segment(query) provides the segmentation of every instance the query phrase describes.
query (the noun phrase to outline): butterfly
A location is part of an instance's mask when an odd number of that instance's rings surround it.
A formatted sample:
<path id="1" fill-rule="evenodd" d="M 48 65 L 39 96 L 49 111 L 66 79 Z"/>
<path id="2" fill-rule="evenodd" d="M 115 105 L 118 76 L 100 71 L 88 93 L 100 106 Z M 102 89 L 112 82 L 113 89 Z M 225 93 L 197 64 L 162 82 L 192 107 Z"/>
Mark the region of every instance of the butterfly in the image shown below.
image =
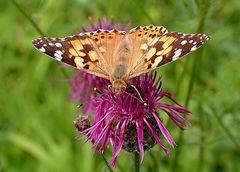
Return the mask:
<path id="1" fill-rule="evenodd" d="M 90 32 L 79 33 L 75 35 L 62 38 L 53 38 L 45 37 L 33 40 L 33 44 L 38 50 L 51 57 L 93 75 L 104 78 L 110 81 L 112 85 L 112 91 L 117 94 L 120 94 L 125 91 L 128 84 L 131 79 L 140 75 L 156 69 L 163 65 L 179 59 L 181 57 L 201 47 L 209 38 L 204 34 L 186 34 L 178 32 L 168 32 L 167 29 L 162 26 L 156 26 L 150 25 L 148 26 L 139 26 L 132 29 L 128 32 L 116 30 L 106 30 L 100 29 Z"/>

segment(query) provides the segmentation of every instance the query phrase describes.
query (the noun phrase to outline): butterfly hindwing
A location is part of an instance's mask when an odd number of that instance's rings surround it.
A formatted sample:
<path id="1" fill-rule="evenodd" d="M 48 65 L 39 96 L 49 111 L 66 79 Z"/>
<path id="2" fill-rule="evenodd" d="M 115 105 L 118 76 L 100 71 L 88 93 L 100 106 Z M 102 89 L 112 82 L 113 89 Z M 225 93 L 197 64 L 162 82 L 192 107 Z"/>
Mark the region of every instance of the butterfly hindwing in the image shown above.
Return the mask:
<path id="1" fill-rule="evenodd" d="M 88 32 L 84 34 L 88 35 L 92 40 L 94 40 L 99 50 L 103 57 L 103 65 L 105 65 L 107 69 L 107 72 L 110 76 L 114 71 L 116 69 L 114 69 L 117 62 L 116 56 L 117 57 L 119 52 L 118 50 L 120 47 L 122 41 L 125 36 L 126 32 L 124 31 L 118 31 L 114 29 L 112 30 L 104 30 L 100 29 L 94 32 Z"/>

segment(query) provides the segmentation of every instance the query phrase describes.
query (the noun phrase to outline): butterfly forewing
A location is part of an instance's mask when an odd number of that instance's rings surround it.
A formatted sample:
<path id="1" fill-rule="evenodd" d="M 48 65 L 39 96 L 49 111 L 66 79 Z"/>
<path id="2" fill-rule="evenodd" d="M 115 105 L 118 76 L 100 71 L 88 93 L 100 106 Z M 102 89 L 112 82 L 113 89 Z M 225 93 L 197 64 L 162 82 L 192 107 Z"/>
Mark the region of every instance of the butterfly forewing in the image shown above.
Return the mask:
<path id="1" fill-rule="evenodd" d="M 74 58 L 70 58 L 70 54 L 65 50 L 69 50 L 73 46 L 68 43 L 70 42 L 65 40 L 67 39 L 59 38 L 50 38 L 44 37 L 42 38 L 41 38 L 33 40 L 33 44 L 38 50 L 55 59 L 59 61 L 62 61 L 72 66 L 76 67 L 76 63 L 74 62 Z"/>
<path id="2" fill-rule="evenodd" d="M 138 70 L 140 66 L 144 65 L 145 61 L 143 60 L 143 56 L 147 54 L 149 50 L 149 47 L 152 47 L 158 40 L 161 36 L 168 32 L 163 26 L 155 26 L 152 25 L 148 26 L 141 26 L 131 29 L 129 33 L 129 36 L 132 41 L 133 51 L 132 56 L 133 57 L 129 59 L 131 65 L 130 70 L 132 70 L 128 73 L 137 72 L 136 70 Z"/>
<path id="3" fill-rule="evenodd" d="M 113 68 L 114 60 L 113 58 L 115 50 L 118 44 L 123 38 L 125 34 L 125 31 L 109 30 L 104 30 L 100 29 L 93 32 L 80 33 L 76 35 L 63 38 L 42 38 L 34 40 L 33 41 L 34 46 L 39 50 L 44 53 L 57 60 L 65 63 L 87 72 L 103 78 L 110 79 L 111 71 L 115 70 Z"/>
<path id="4" fill-rule="evenodd" d="M 194 51 L 204 44 L 208 39 L 208 37 L 204 34 L 185 34 L 177 32 L 171 32 L 164 35 L 164 36 L 159 39 L 158 43 L 153 47 L 157 49 L 156 55 L 156 59 L 159 55 L 163 60 L 158 63 L 156 63 L 157 68 L 158 67 L 169 62 L 174 61 L 187 54 L 193 51 Z"/>
<path id="5" fill-rule="evenodd" d="M 92 74 L 108 79 L 108 74 L 107 76 L 106 69 L 100 64 L 103 64 L 103 58 L 101 54 L 92 40 L 86 35 L 82 34 L 83 35 L 76 35 L 68 37 L 62 38 L 46 38 L 46 37 L 34 40 L 33 41 L 34 46 L 40 51 L 57 60 L 65 63 Z"/>
<path id="6" fill-rule="evenodd" d="M 141 56 L 139 61 L 133 65 L 133 69 L 131 71 L 129 78 L 132 78 L 141 74 L 144 73 L 154 70 L 159 67 L 163 65 L 171 62 L 176 60 L 185 55 L 193 51 L 194 51 L 204 44 L 208 39 L 208 37 L 204 34 L 185 34 L 177 32 L 170 32 L 163 34 L 159 37 L 155 38 L 152 39 L 154 39 L 151 44 L 148 44 L 143 46 L 146 50 L 142 56 Z M 140 40 L 140 42 L 145 42 L 147 41 Z M 139 51 L 142 51 L 140 47 Z"/>

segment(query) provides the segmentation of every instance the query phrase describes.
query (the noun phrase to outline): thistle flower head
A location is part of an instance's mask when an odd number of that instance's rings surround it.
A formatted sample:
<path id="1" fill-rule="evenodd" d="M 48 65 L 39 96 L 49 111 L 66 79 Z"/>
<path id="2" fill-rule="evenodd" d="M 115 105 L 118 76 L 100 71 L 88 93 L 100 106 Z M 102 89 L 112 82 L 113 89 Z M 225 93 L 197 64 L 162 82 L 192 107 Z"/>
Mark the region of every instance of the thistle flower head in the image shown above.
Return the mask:
<path id="1" fill-rule="evenodd" d="M 167 155 L 169 155 L 169 153 L 162 141 L 163 136 L 171 146 L 174 147 L 174 140 L 170 133 L 164 125 L 161 116 L 165 114 L 169 116 L 172 121 L 182 130 L 185 125 L 192 125 L 180 115 L 191 113 L 174 100 L 171 93 L 163 92 L 161 88 L 161 83 L 160 79 L 156 80 L 156 75 L 151 74 L 147 74 L 136 78 L 132 82 L 133 86 L 129 86 L 125 92 L 117 96 L 110 90 L 106 92 L 101 96 L 95 98 L 94 102 L 96 106 L 96 112 L 91 127 L 90 127 L 79 134 L 84 134 L 88 137 L 88 141 L 94 142 L 94 150 L 98 149 L 102 154 L 107 145 L 112 145 L 114 152 L 113 159 L 109 162 L 115 166 L 116 164 L 117 157 L 121 150 L 124 149 L 129 152 L 137 152 L 141 154 L 143 163 L 144 157 L 144 151 L 145 151 L 153 147 L 156 143 L 160 145 Z M 165 97 L 172 101 L 175 105 L 167 104 L 161 100 Z"/>

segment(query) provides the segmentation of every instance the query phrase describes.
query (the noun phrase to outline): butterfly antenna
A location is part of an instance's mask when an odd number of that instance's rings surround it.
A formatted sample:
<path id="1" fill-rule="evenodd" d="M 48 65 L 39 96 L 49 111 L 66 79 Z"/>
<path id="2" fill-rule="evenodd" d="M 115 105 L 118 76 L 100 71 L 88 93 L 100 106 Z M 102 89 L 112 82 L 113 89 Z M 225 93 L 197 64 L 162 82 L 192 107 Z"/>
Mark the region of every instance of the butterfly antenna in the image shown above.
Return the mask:
<path id="1" fill-rule="evenodd" d="M 138 90 L 134 85 L 129 85 L 134 88 L 134 89 L 137 93 L 139 97 L 138 99 L 137 97 L 130 94 L 125 91 L 125 93 L 134 98 L 140 102 L 144 104 L 144 106 L 148 106 L 147 105 L 146 101 L 145 103 L 139 91 Z M 139 98 L 140 98 L 140 99 L 139 100 Z"/>
<path id="2" fill-rule="evenodd" d="M 142 103 L 146 106 L 146 103 L 140 99 L 135 96 L 132 95 L 127 92 L 125 92 L 125 93 L 138 101 Z"/>
<path id="3" fill-rule="evenodd" d="M 144 101 L 140 93 L 137 88 L 133 85 L 129 85 L 134 88 L 140 98 L 143 103 Z"/>

